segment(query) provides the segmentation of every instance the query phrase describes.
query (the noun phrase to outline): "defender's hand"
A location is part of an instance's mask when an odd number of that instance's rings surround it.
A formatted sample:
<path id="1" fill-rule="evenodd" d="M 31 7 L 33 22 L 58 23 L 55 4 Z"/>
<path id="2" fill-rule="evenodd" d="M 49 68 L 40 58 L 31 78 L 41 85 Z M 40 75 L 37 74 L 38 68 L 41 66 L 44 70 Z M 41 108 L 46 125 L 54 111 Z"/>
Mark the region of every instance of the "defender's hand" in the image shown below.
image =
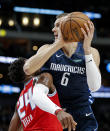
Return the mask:
<path id="1" fill-rule="evenodd" d="M 63 129 L 68 128 L 68 131 L 74 130 L 75 131 L 77 123 L 74 121 L 72 115 L 70 115 L 70 114 L 65 112 L 62 110 L 63 111 L 59 111 L 57 115 L 58 120 L 61 122 Z"/>

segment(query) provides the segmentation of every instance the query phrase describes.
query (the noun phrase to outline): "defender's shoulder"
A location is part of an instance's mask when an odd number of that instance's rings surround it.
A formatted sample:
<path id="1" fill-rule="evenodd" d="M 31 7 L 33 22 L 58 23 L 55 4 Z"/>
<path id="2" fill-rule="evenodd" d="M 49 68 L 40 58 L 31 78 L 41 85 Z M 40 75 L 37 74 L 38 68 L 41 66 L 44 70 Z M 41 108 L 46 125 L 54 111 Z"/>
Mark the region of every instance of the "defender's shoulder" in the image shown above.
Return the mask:
<path id="1" fill-rule="evenodd" d="M 49 73 L 43 73 L 39 76 L 38 83 L 41 83 L 49 87 L 50 87 L 53 82 L 53 78 L 51 74 Z"/>
<path id="2" fill-rule="evenodd" d="M 53 80 L 53 78 L 51 74 L 47 72 L 45 72 L 41 74 L 40 77 L 43 77 L 41 76 L 48 78 L 49 80 Z"/>

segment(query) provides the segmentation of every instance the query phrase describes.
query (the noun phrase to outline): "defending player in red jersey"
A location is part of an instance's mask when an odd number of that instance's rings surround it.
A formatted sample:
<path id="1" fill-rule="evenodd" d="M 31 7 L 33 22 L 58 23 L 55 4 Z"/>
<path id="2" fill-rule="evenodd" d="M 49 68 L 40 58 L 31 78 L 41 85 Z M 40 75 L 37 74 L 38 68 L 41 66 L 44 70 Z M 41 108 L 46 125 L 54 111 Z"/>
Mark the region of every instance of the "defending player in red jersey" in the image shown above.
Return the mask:
<path id="1" fill-rule="evenodd" d="M 69 131 L 71 131 L 71 129 L 75 130 L 75 126 L 76 124 L 73 119 L 71 115 L 65 112 L 61 109 L 57 93 L 54 85 L 53 84 L 53 80 L 52 76 L 48 73 L 42 73 L 38 75 L 36 76 L 38 77 L 27 76 L 23 71 L 23 66 L 25 62 L 25 59 L 23 58 L 19 58 L 19 59 L 14 61 L 11 65 L 9 69 L 9 73 L 10 79 L 14 82 L 28 81 L 25 84 L 24 88 L 21 93 L 17 103 L 15 112 L 10 123 L 9 130 L 10 131 L 17 131 L 18 128 L 22 125 L 24 131 L 62 131 L 64 127 L 65 128 L 68 128 Z"/>
<path id="2" fill-rule="evenodd" d="M 56 116 L 47 112 L 42 111 L 40 108 L 35 105 L 35 102 L 34 104 L 32 98 L 33 90 L 33 84 L 34 78 L 32 78 L 26 85 L 25 83 L 25 87 L 24 89 L 21 93 L 19 99 L 17 103 L 17 110 L 21 121 L 24 129 L 24 131 L 27 130 L 45 130 L 43 129 L 48 130 L 48 129 L 52 131 L 54 130 L 57 131 L 62 131 L 62 127 Z M 54 87 L 51 88 L 53 89 L 49 89 L 52 91 L 52 94 L 48 95 L 49 99 L 53 101 L 56 105 L 60 106 L 59 102 L 58 95 Z M 49 77 L 51 78 L 50 74 L 46 73 L 42 73 L 44 74 L 41 74 L 39 79 L 38 81 L 42 82 L 46 80 L 44 79 L 49 79 Z M 34 88 L 47 88 L 47 86 L 40 84 L 35 84 L 35 86 Z M 51 83 L 47 82 L 47 85 L 50 86 L 49 84 Z M 36 96 L 37 94 L 38 93 L 40 92 L 36 92 Z M 51 80 L 52 79 L 48 80 L 51 81 Z M 45 84 L 45 83 L 46 82 L 42 83 Z M 46 89 L 47 91 L 49 90 L 47 89 Z M 55 124 L 52 124 L 53 123 Z"/>

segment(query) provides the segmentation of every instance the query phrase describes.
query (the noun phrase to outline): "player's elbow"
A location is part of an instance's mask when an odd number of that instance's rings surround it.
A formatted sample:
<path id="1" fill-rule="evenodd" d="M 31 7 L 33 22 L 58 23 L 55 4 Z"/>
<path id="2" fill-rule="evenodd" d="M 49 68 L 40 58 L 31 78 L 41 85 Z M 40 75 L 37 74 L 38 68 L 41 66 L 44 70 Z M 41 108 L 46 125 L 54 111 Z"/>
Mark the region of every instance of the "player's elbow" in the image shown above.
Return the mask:
<path id="1" fill-rule="evenodd" d="M 31 75 L 32 74 L 30 64 L 29 63 L 25 63 L 23 67 L 23 71 L 24 71 L 26 75 Z"/>

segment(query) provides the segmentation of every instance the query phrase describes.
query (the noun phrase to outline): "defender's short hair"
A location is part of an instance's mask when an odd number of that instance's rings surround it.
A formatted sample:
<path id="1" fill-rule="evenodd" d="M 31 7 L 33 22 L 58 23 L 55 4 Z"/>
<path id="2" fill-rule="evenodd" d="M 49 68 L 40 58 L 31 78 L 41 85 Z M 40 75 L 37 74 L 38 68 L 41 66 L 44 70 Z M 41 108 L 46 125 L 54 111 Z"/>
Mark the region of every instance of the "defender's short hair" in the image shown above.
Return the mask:
<path id="1" fill-rule="evenodd" d="M 19 58 L 12 63 L 11 64 L 8 69 L 9 73 L 8 74 L 9 77 L 12 82 L 23 82 L 25 80 L 26 76 L 25 72 L 23 70 L 23 66 L 25 63 L 25 61 L 26 59 L 22 57 Z"/>

